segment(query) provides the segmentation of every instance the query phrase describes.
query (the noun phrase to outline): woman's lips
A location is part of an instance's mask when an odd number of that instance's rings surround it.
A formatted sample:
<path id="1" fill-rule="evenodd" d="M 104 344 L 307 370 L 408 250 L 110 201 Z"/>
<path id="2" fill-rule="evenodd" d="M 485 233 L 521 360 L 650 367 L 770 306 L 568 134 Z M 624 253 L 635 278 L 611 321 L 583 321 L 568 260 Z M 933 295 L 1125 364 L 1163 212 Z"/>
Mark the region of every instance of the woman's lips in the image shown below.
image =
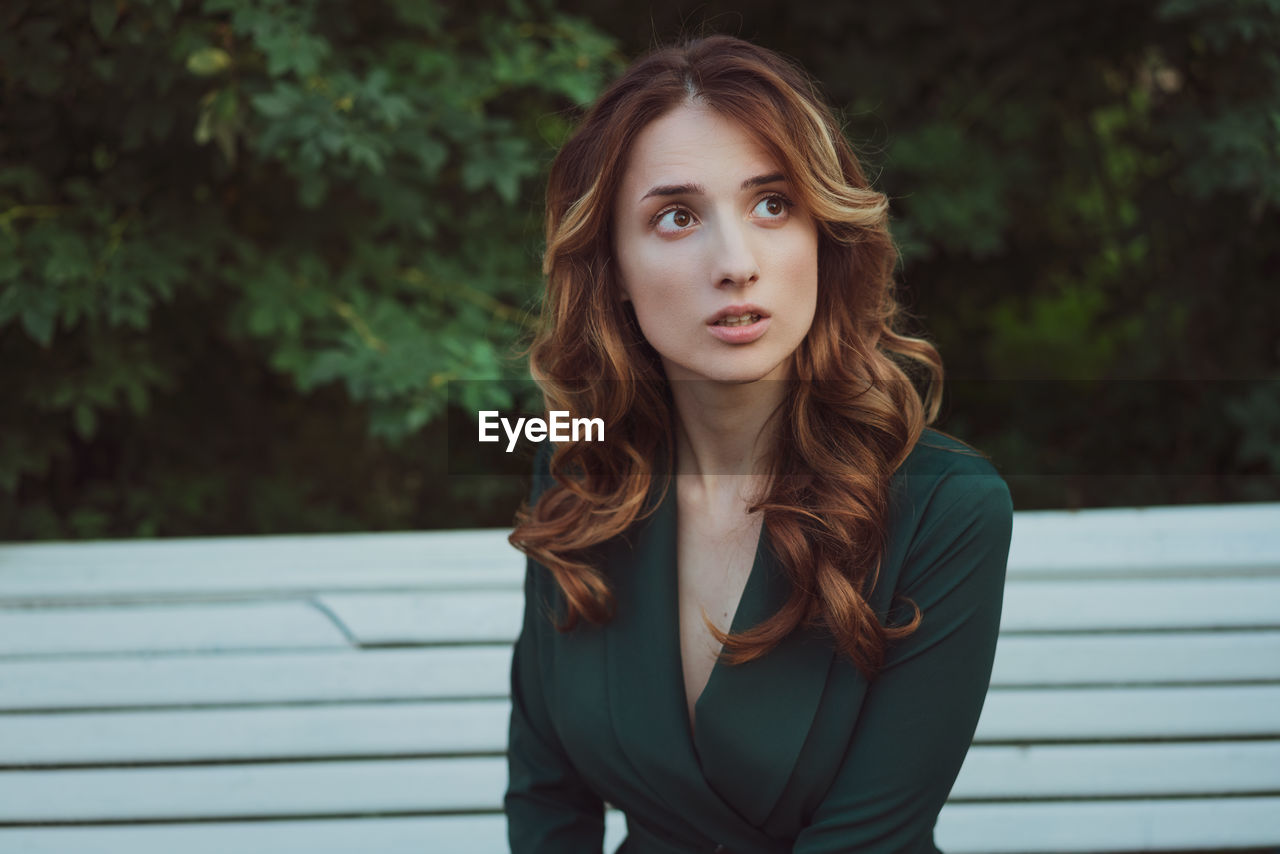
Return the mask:
<path id="1" fill-rule="evenodd" d="M 716 323 L 709 323 L 706 328 L 718 339 L 727 343 L 736 344 L 745 344 L 756 340 L 762 336 L 768 328 L 771 318 L 768 316 L 756 314 L 757 318 L 754 322 L 740 325 L 720 325 Z"/>

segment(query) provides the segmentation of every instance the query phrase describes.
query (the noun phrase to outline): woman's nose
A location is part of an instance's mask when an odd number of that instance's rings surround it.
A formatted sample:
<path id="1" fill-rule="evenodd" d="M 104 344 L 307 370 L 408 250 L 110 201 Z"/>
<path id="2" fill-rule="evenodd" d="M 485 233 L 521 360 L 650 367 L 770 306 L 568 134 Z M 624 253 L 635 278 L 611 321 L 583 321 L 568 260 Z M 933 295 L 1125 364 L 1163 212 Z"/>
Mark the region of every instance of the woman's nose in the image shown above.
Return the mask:
<path id="1" fill-rule="evenodd" d="M 744 286 L 755 282 L 759 276 L 758 265 L 743 224 L 729 220 L 723 221 L 718 231 L 715 264 L 716 281 L 718 285 Z"/>

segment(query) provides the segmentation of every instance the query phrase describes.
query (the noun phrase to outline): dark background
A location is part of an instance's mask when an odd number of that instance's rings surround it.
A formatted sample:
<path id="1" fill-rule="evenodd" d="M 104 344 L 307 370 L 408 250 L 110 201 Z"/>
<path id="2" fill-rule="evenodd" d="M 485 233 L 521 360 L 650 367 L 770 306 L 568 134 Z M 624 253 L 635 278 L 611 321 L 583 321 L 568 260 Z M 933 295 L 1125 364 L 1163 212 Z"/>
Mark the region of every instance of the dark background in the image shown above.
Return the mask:
<path id="1" fill-rule="evenodd" d="M 891 196 L 900 278 L 913 329 L 938 343 L 951 377 L 941 427 L 985 450 L 1010 481 L 1018 509 L 1280 499 L 1280 13 L 1278 2 L 850 2 L 673 4 L 650 8 L 622 2 L 287 2 L 123 0 L 54 4 L 17 0 L 0 13 L 0 539 L 28 539 L 507 526 L 527 486 L 528 455 L 511 455 L 506 475 L 468 476 L 446 437 L 446 414 L 527 405 L 518 347 L 538 299 L 544 171 L 577 114 L 632 57 L 681 33 L 732 32 L 795 57 L 818 79 L 879 188 Z"/>

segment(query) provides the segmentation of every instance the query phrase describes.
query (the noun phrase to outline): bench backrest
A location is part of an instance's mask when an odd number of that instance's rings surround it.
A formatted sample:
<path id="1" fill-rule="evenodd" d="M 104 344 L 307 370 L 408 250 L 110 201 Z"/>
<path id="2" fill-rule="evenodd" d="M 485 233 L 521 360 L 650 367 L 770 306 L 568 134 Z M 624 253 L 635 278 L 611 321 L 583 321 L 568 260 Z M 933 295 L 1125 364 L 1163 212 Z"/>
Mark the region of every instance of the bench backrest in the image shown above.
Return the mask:
<path id="1" fill-rule="evenodd" d="M 523 559 L 505 543 L 505 530 L 428 533 L 0 545 L 0 851 L 46 851 L 498 852 L 506 850 L 503 815 L 509 653 L 520 620 Z M 937 843 L 945 851 L 1131 851 L 1280 845 L 1280 504 L 1017 514 L 1001 636 L 991 688 L 971 751 L 937 827 Z M 621 816 L 609 815 L 607 851 L 624 835 Z"/>

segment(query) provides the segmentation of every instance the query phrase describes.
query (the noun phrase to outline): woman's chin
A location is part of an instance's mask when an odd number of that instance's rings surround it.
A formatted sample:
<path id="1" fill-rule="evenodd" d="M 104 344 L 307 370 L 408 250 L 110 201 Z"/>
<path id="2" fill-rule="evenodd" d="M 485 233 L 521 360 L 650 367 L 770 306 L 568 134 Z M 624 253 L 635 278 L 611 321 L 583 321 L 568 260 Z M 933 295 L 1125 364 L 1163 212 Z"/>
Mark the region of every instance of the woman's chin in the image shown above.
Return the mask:
<path id="1" fill-rule="evenodd" d="M 692 382 L 715 383 L 727 385 L 741 385 L 765 381 L 776 381 L 786 379 L 785 362 L 778 364 L 751 364 L 742 359 L 736 364 L 702 365 L 696 371 L 668 364 L 666 374 L 671 382 Z"/>

